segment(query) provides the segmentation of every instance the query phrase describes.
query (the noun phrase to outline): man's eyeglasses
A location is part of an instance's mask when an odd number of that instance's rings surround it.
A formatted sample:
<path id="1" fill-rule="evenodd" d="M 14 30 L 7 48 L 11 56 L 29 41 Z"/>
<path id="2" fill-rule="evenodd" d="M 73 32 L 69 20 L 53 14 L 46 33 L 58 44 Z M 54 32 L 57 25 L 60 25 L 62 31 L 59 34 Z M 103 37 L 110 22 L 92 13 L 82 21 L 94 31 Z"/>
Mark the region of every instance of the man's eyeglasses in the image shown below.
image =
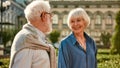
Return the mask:
<path id="1" fill-rule="evenodd" d="M 43 15 L 44 14 L 49 14 L 52 18 L 53 14 L 52 13 L 44 12 L 42 12 L 40 16 L 41 18 Z"/>

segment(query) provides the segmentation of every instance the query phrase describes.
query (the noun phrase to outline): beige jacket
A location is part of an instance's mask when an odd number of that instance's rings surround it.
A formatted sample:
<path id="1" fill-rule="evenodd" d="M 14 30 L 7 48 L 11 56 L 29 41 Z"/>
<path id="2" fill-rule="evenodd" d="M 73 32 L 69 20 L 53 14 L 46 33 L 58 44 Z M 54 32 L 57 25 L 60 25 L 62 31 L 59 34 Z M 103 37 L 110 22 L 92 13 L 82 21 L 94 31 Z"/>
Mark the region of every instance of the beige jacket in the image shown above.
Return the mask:
<path id="1" fill-rule="evenodd" d="M 38 40 L 38 36 L 39 37 L 35 29 L 32 25 L 28 24 L 25 24 L 23 28 L 16 36 L 13 42 L 11 50 L 10 64 L 9 68 L 56 68 L 56 60 L 55 49 L 51 45 L 44 43 L 43 42 Z"/>

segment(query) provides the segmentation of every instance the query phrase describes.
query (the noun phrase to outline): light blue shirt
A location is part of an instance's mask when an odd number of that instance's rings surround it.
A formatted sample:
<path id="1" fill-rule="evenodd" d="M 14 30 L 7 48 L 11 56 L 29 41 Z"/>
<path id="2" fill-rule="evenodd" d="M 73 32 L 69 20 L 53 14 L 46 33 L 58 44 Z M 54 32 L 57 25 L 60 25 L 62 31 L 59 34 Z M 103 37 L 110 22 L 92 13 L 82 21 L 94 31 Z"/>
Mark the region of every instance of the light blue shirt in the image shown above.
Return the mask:
<path id="1" fill-rule="evenodd" d="M 59 50 L 58 63 L 58 68 L 97 68 L 97 60 L 96 58 L 97 50 L 94 40 L 91 38 L 85 33 L 84 33 L 86 40 L 86 51 L 83 49 L 77 41 L 73 33 L 70 34 L 70 35 L 63 40 L 61 42 Z"/>

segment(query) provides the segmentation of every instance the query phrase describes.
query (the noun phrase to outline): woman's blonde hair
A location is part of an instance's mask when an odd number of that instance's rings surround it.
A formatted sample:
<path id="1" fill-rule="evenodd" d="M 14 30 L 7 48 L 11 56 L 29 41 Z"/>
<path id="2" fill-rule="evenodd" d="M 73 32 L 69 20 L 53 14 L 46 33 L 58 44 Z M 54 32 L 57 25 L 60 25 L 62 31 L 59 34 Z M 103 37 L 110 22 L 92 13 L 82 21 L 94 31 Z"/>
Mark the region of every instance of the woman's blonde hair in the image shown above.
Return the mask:
<path id="1" fill-rule="evenodd" d="M 71 10 L 68 15 L 67 23 L 69 28 L 71 29 L 70 22 L 71 17 L 81 17 L 85 20 L 87 25 L 86 24 L 86 28 L 90 23 L 90 19 L 88 15 L 84 9 L 80 8 L 76 8 L 76 9 Z"/>

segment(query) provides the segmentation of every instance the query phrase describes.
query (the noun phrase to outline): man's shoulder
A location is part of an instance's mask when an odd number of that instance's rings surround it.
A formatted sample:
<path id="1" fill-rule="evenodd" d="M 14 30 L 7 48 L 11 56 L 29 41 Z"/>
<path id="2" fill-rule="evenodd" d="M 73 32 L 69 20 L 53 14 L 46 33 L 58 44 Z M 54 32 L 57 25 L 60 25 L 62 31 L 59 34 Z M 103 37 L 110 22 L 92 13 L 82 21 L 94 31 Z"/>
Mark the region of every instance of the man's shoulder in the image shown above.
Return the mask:
<path id="1" fill-rule="evenodd" d="M 12 46 L 17 48 L 18 50 L 20 46 L 20 48 L 23 47 L 24 47 L 24 45 L 28 42 L 26 41 L 31 41 L 36 37 L 37 39 L 36 35 L 33 35 L 32 33 L 22 30 L 20 30 L 16 35 L 13 42 Z"/>
<path id="2" fill-rule="evenodd" d="M 37 36 L 32 33 L 26 30 L 23 29 L 19 31 L 16 35 L 14 40 L 17 41 L 24 41 L 24 40 L 28 38 L 26 37 L 33 36 Z"/>
<path id="3" fill-rule="evenodd" d="M 31 33 L 25 30 L 20 30 L 16 35 L 15 37 L 19 38 L 23 38 L 30 34 Z"/>

